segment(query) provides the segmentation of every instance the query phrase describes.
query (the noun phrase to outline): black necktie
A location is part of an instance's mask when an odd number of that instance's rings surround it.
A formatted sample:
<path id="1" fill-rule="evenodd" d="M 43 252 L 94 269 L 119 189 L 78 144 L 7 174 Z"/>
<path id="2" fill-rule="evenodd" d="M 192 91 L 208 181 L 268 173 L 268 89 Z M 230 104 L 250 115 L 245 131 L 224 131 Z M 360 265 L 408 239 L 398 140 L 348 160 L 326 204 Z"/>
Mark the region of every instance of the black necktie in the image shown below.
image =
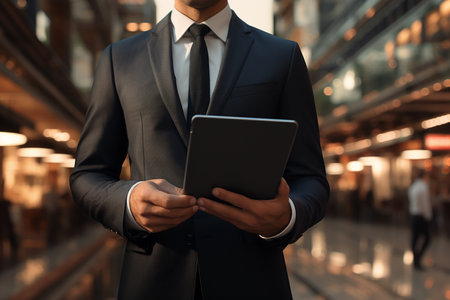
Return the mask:
<path id="1" fill-rule="evenodd" d="M 190 54 L 189 86 L 188 118 L 188 125 L 190 122 L 193 115 L 200 114 L 206 114 L 210 99 L 209 64 L 209 60 L 208 53 L 204 37 L 210 30 L 210 28 L 203 24 L 193 24 L 189 29 L 193 39 L 193 43 Z"/>

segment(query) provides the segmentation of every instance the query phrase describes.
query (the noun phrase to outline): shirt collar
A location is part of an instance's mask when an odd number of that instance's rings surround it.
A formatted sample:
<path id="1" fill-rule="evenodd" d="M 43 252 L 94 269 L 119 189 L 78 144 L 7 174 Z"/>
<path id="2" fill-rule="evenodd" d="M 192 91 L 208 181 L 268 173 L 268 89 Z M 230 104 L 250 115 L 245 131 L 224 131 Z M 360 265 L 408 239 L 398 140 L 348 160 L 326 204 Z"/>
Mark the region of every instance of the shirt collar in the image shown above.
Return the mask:
<path id="1" fill-rule="evenodd" d="M 208 25 L 212 32 L 225 43 L 228 35 L 229 25 L 231 19 L 232 13 L 230 8 L 228 4 L 225 8 L 215 15 L 201 23 Z M 174 8 L 172 11 L 171 18 L 174 30 L 173 31 L 174 41 L 178 42 L 180 38 L 182 38 L 191 25 L 195 22 L 191 19 Z"/>

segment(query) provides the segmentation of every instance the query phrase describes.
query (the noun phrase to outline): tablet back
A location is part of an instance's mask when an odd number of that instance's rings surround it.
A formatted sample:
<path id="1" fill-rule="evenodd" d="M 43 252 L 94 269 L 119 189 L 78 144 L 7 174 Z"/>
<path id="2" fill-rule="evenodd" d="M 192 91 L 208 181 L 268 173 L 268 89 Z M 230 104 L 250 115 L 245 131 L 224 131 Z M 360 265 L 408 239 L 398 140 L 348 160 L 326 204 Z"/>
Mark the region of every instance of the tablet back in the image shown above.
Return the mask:
<path id="1" fill-rule="evenodd" d="M 244 195 L 253 199 L 272 199 L 276 194 L 294 141 L 298 126 L 297 122 L 290 120 L 268 119 L 196 115 L 192 120 L 184 182 L 184 192 L 195 197 L 207 197 L 213 199 L 211 192 L 214 187 L 220 187 Z"/>

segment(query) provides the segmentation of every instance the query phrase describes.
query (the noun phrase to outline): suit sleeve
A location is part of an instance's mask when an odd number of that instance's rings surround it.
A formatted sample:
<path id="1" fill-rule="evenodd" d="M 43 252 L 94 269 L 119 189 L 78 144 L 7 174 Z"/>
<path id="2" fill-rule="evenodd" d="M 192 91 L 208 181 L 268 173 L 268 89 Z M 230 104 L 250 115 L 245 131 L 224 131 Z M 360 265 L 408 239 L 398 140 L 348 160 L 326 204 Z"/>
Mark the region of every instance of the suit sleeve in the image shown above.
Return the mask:
<path id="1" fill-rule="evenodd" d="M 294 242 L 309 228 L 318 222 L 324 217 L 329 196 L 329 186 L 327 182 L 320 141 L 317 117 L 312 89 L 306 65 L 297 44 L 294 45 L 292 53 L 290 66 L 281 101 L 280 112 L 282 118 L 297 120 L 299 126 L 298 131 L 286 169 L 284 176 L 290 186 L 290 196 L 296 208 L 296 220 L 293 229 L 282 239 L 285 244 Z"/>
<path id="2" fill-rule="evenodd" d="M 124 214 L 126 206 L 127 193 L 136 181 L 120 180 L 120 176 L 122 165 L 127 153 L 128 141 L 125 120 L 114 82 L 114 72 L 112 64 L 111 45 L 103 53 L 98 64 L 90 98 L 90 102 L 77 151 L 75 167 L 71 175 L 70 181 L 72 193 L 76 203 L 93 218 L 101 223 L 107 228 L 122 235 L 124 234 Z"/>

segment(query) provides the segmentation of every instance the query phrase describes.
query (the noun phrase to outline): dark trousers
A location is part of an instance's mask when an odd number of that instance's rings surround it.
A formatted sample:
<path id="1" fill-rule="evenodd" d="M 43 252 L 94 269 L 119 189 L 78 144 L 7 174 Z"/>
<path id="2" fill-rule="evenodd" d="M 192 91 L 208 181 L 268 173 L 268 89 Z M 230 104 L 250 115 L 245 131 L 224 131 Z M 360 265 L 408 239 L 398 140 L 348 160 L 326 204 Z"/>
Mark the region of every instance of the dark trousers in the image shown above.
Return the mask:
<path id="1" fill-rule="evenodd" d="M 202 300 L 203 298 L 202 296 L 201 285 L 198 271 L 197 270 L 196 282 L 195 293 L 194 300 Z"/>
<path id="2" fill-rule="evenodd" d="M 419 267 L 421 266 L 421 261 L 422 257 L 430 242 L 430 222 L 426 220 L 423 216 L 417 215 L 413 215 L 411 220 L 412 224 L 412 250 L 414 258 L 414 266 Z"/>

